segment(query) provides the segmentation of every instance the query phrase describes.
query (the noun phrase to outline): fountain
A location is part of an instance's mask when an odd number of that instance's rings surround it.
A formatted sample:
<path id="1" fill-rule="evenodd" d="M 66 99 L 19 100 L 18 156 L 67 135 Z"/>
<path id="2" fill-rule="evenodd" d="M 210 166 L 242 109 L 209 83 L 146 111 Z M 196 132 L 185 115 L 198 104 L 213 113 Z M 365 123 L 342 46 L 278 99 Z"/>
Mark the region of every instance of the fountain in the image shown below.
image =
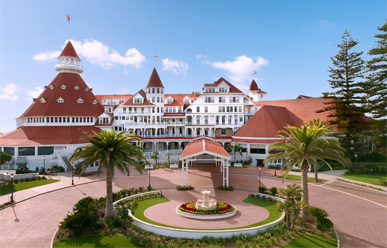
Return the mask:
<path id="1" fill-rule="evenodd" d="M 201 191 L 202 195 L 202 199 L 200 199 L 195 202 L 184 203 L 176 208 L 176 213 L 184 217 L 198 219 L 220 219 L 227 218 L 233 216 L 237 213 L 237 209 L 230 204 L 214 201 L 216 200 L 210 200 L 209 197 L 211 191 L 205 190 Z"/>

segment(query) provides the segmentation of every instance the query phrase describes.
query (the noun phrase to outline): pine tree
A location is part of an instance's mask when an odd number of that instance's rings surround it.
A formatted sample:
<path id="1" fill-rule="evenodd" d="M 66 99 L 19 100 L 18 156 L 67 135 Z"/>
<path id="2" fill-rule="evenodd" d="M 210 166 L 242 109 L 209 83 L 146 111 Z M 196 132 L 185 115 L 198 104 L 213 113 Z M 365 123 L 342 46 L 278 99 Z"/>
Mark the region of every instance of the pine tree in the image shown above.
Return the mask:
<path id="1" fill-rule="evenodd" d="M 387 135 L 387 127 L 386 129 L 387 121 L 386 119 L 387 113 L 387 41 L 387 21 L 382 27 L 378 27 L 378 30 L 384 33 L 376 34 L 374 37 L 378 39 L 376 42 L 376 47 L 372 48 L 368 53 L 368 55 L 376 56 L 371 58 L 371 60 L 367 61 L 366 68 L 368 74 L 366 75 L 365 90 L 367 93 L 365 101 L 368 112 L 372 114 L 373 119 L 372 125 L 375 131 L 373 138 L 373 140 L 377 145 L 379 153 L 386 155 L 387 151 L 386 145 Z"/>
<path id="2" fill-rule="evenodd" d="M 361 56 L 363 52 L 350 51 L 360 42 L 353 40 L 353 39 L 348 31 L 345 31 L 343 35 L 341 44 L 336 45 L 340 49 L 335 56 L 331 58 L 333 66 L 329 68 L 330 76 L 329 74 L 330 80 L 328 80 L 333 91 L 322 93 L 325 97 L 330 98 L 330 101 L 325 103 L 329 105 L 318 112 L 331 111 L 334 113 L 327 115 L 330 117 L 334 117 L 334 120 L 329 122 L 337 125 L 340 132 L 339 137 L 342 147 L 345 148 L 347 157 L 352 157 L 353 153 L 359 153 L 361 150 L 360 146 L 357 142 L 360 133 L 359 124 L 363 122 L 359 117 L 364 115 L 364 111 L 360 104 L 362 103 L 363 83 L 359 81 L 362 77 L 364 62 Z"/>

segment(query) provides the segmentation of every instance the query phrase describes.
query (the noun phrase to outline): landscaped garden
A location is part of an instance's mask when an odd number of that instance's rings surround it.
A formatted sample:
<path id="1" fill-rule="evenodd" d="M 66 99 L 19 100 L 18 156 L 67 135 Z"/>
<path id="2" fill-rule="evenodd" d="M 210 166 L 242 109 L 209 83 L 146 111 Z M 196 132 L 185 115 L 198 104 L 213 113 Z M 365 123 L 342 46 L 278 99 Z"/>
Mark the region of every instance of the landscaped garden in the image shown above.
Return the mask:
<path id="1" fill-rule="evenodd" d="M 288 175 L 287 174 L 286 179 L 290 180 L 301 181 L 301 176 L 295 175 Z M 313 182 L 314 180 L 314 178 L 310 177 L 308 177 L 308 182 Z M 284 178 L 285 176 L 286 175 L 283 175 L 279 176 L 279 178 Z"/>
<path id="2" fill-rule="evenodd" d="M 364 163 L 362 164 L 357 164 L 349 168 L 349 169 L 342 177 L 344 178 L 353 180 L 366 183 L 377 185 L 387 186 L 387 182 L 386 169 L 387 163 Z"/>
<path id="3" fill-rule="evenodd" d="M 47 179 L 44 177 L 40 177 L 39 179 L 34 177 L 34 181 L 32 178 L 27 180 L 28 179 L 16 180 L 12 181 L 14 182 L 2 182 L 0 188 L 0 195 L 3 195 L 31 188 L 48 184 L 54 183 L 60 181 L 58 180 Z"/>

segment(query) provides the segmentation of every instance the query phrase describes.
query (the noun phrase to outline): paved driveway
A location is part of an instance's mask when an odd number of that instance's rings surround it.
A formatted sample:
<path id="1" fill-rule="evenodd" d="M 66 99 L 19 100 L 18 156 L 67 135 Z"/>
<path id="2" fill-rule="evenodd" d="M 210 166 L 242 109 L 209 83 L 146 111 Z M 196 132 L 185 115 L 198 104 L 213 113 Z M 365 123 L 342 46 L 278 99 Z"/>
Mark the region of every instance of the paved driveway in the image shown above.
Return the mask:
<path id="1" fill-rule="evenodd" d="M 333 182 L 320 186 L 310 184 L 310 204 L 327 210 L 339 233 L 343 247 L 386 247 L 387 241 L 387 211 L 385 203 L 386 193 L 369 190 L 352 184 Z M 4 248 L 13 247 L 49 247 L 52 238 L 59 224 L 77 201 L 85 196 L 100 197 L 105 195 L 105 181 L 95 181 L 96 177 L 92 177 L 86 184 L 80 185 L 43 194 L 16 204 L 13 208 L 8 208 L 0 211 L 0 247 Z M 241 193 L 241 199 L 248 194 L 247 190 L 256 190 L 259 182 L 258 171 L 254 168 L 232 168 L 230 178 L 230 184 L 237 188 L 246 190 L 235 190 L 233 194 Z M 213 191 L 213 187 L 221 184 L 221 175 L 217 168 L 203 167 L 189 168 L 189 183 L 199 189 L 209 189 Z M 180 194 L 173 194 L 172 190 L 176 185 L 181 184 L 181 170 L 160 169 L 152 172 L 152 186 L 161 189 L 168 189 L 170 198 L 174 200 L 178 199 Z M 114 191 L 125 188 L 144 187 L 148 186 L 148 175 L 140 176 L 136 171 L 129 177 L 119 173 L 113 183 Z M 273 171 L 263 169 L 261 173 L 261 184 L 269 188 L 273 186 L 280 187 L 298 182 L 288 181 L 284 183 L 279 179 L 272 177 Z M 46 185 L 44 189 L 48 191 L 49 187 L 58 188 L 53 185 Z"/>

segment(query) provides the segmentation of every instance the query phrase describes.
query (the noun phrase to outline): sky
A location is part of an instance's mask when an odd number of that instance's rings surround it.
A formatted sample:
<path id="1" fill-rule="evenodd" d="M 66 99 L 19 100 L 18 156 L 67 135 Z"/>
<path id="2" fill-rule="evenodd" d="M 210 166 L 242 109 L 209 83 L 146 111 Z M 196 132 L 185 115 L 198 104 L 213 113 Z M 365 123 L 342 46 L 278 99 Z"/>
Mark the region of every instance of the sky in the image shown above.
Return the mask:
<path id="1" fill-rule="evenodd" d="M 84 72 L 81 76 L 95 94 L 132 94 L 145 87 L 155 66 L 167 93 L 190 93 L 202 90 L 204 84 L 213 82 L 222 77 L 246 93 L 253 78 L 261 89 L 267 93 L 267 100 L 295 99 L 300 94 L 319 98 L 322 92 L 330 91 L 328 67 L 332 65 L 330 57 L 336 54 L 343 33 L 347 29 L 354 39 L 360 41 L 353 51 L 364 51 L 363 59 L 369 59 L 367 52 L 375 46 L 377 27 L 382 26 L 387 18 L 386 0 L 363 0 L 267 1 L 257 0 L 251 1 L 205 0 L 187 1 L 157 0 L 98 1 L 62 1 L 40 0 L 30 1 L 0 0 L 0 132 L 5 133 L 16 128 L 16 120 L 40 93 L 58 74 L 53 68 L 58 62 L 57 58 L 69 37 L 80 57 Z M 70 25 L 65 18 L 70 14 Z"/>

